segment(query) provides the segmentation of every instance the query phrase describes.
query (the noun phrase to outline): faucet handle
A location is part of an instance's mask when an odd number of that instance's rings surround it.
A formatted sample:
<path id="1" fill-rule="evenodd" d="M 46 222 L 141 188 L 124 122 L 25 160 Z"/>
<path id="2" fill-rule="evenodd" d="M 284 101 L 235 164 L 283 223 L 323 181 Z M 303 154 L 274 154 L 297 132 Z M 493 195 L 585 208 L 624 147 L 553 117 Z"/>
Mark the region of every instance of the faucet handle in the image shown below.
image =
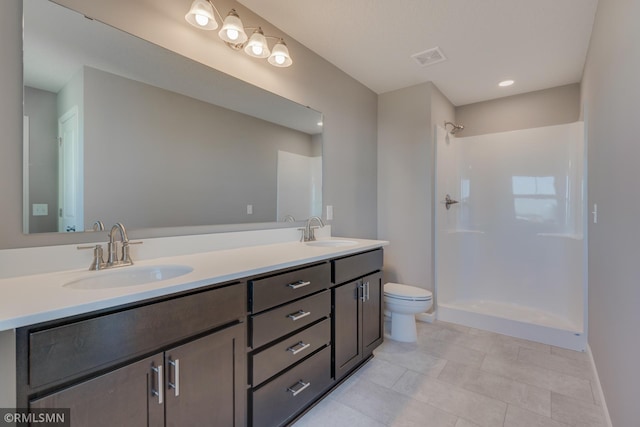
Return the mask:
<path id="1" fill-rule="evenodd" d="M 90 266 L 89 270 L 93 271 L 94 270 L 98 270 L 102 269 L 105 264 L 103 257 L 103 247 L 99 244 L 94 245 L 82 246 L 77 246 L 77 250 L 93 249 L 94 253 L 94 257 Z"/>
<path id="2" fill-rule="evenodd" d="M 304 242 L 305 241 L 307 236 L 306 233 L 306 228 L 304 227 L 300 228 L 297 228 L 297 230 L 301 231 L 301 235 L 300 242 Z"/>

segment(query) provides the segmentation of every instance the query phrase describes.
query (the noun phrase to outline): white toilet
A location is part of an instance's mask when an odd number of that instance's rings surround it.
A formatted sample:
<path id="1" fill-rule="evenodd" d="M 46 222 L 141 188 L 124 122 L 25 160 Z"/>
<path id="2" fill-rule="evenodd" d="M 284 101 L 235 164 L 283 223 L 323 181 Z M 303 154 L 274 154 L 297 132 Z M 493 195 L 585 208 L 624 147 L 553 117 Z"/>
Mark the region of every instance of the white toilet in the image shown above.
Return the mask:
<path id="1" fill-rule="evenodd" d="M 396 341 L 405 342 L 415 342 L 417 337 L 415 314 L 426 312 L 432 305 L 432 293 L 427 290 L 413 286 L 406 285 L 395 283 L 386 283 L 384 286 L 384 300 L 386 308 L 391 314 L 391 339 Z"/>

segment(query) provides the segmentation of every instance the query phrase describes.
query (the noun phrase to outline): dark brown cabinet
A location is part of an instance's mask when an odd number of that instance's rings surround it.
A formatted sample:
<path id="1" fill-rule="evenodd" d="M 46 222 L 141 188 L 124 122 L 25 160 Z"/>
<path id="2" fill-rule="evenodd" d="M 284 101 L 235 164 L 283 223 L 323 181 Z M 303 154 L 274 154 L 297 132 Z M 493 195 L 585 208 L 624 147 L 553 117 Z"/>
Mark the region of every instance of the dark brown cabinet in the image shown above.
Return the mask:
<path id="1" fill-rule="evenodd" d="M 331 387 L 333 379 L 331 369 L 331 265 L 327 262 L 265 277 L 260 277 L 249 281 L 250 316 L 249 391 L 250 424 L 254 427 L 273 427 L 285 425 Z"/>
<path id="2" fill-rule="evenodd" d="M 19 331 L 19 345 L 26 355 L 18 369 L 18 376 L 31 382 L 18 383 L 29 408 L 70 408 L 71 426 L 223 426 L 246 426 L 246 286 L 243 282 L 230 285 L 91 317 L 87 319 L 55 325 L 29 327 Z"/>
<path id="3" fill-rule="evenodd" d="M 333 322 L 334 372 L 335 380 L 339 380 L 370 356 L 375 348 L 383 342 L 382 293 L 382 275 L 379 270 L 382 265 L 382 251 L 380 250 L 340 259 L 334 261 L 334 280 L 354 279 L 333 288 Z"/>
<path id="4" fill-rule="evenodd" d="M 246 397 L 245 364 L 245 329 L 243 324 L 239 324 L 169 350 L 165 352 L 165 358 L 166 426 L 217 426 L 224 427 L 245 425 Z"/>
<path id="5" fill-rule="evenodd" d="M 339 379 L 348 373 L 361 362 L 372 354 L 373 350 L 382 342 L 381 295 L 381 273 L 376 273 L 334 288 L 334 336 L 335 358 L 335 378 Z"/>
<path id="6" fill-rule="evenodd" d="M 151 391 L 153 387 L 158 387 L 153 383 L 154 378 L 152 369 L 162 366 L 162 355 L 155 355 L 98 377 L 81 383 L 42 398 L 36 399 L 30 402 L 30 408 L 70 408 L 70 426 L 84 426 L 109 427 L 118 425 L 135 427 L 158 426 L 163 425 L 164 407 L 157 405 Z"/>
<path id="7" fill-rule="evenodd" d="M 245 389 L 241 374 L 244 370 L 244 330 L 243 325 L 238 324 L 134 363 L 31 402 L 30 408 L 70 408 L 70 425 L 75 426 L 200 426 L 244 426 L 244 401 Z"/>
<path id="8" fill-rule="evenodd" d="M 290 424 L 369 358 L 383 339 L 382 308 L 382 249 L 375 249 L 227 283 L 65 319 L 24 327 L 16 330 L 18 406 L 36 408 L 70 408 L 71 425 L 75 427 L 94 426 L 229 426 L 276 427 Z"/>

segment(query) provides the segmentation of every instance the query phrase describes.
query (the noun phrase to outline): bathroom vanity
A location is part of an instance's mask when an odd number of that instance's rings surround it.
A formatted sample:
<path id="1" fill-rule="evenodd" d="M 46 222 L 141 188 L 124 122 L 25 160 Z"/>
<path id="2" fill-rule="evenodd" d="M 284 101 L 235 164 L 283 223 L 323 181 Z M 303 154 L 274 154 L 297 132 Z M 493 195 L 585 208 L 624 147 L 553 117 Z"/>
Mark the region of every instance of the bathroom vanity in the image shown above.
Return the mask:
<path id="1" fill-rule="evenodd" d="M 15 327 L 17 406 L 35 408 L 71 408 L 72 426 L 94 425 L 170 425 L 273 426 L 289 424 L 371 357 L 373 349 L 382 342 L 382 246 L 387 242 L 358 240 L 350 247 L 311 247 L 299 242 L 217 251 L 182 257 L 180 263 L 192 261 L 193 273 L 169 280 L 163 294 L 122 304 L 94 303 L 102 308 Z M 238 258 L 247 257 L 248 269 L 238 270 Z M 206 263 L 224 266 L 202 271 Z M 72 289 L 80 293 L 92 293 L 85 289 Z"/>

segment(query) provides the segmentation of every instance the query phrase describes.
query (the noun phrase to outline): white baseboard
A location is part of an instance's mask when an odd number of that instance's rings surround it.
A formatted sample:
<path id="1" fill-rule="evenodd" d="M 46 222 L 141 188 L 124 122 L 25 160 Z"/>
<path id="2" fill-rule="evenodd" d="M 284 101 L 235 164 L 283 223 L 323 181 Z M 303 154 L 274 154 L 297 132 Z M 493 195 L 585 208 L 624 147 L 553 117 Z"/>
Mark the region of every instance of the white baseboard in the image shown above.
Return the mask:
<path id="1" fill-rule="evenodd" d="M 590 346 L 587 343 L 587 352 L 588 356 L 594 376 L 596 389 L 595 391 L 598 395 L 599 400 L 603 409 L 604 419 L 605 417 L 605 423 L 607 427 L 613 427 L 613 426 L 607 406 L 597 370 L 593 356 Z"/>

